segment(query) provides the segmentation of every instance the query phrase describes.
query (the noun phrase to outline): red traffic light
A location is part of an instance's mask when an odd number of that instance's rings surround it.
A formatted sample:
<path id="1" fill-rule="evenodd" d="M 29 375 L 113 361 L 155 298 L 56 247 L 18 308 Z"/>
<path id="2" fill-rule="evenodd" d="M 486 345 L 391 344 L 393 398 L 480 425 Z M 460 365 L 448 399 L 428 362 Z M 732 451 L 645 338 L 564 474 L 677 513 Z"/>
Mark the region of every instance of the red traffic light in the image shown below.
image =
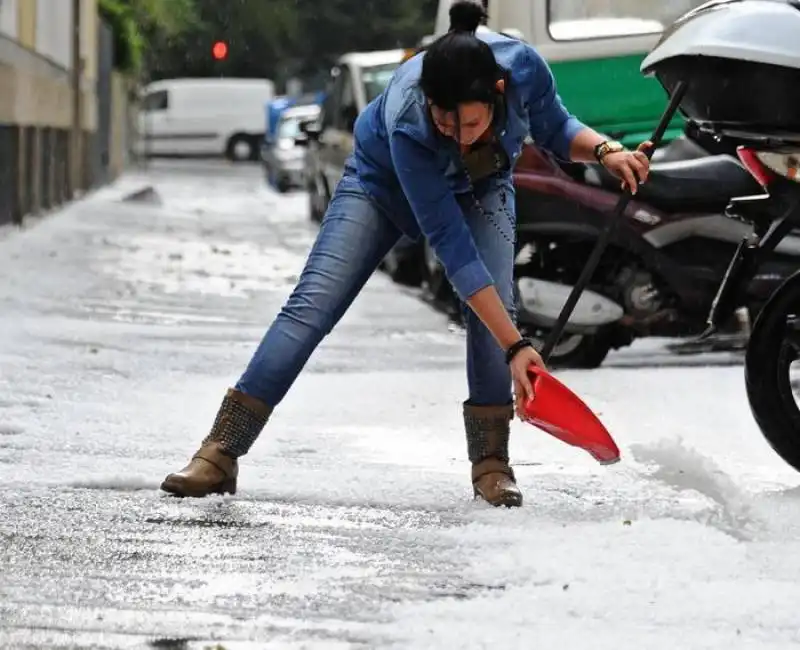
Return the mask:
<path id="1" fill-rule="evenodd" d="M 222 41 L 218 41 L 213 44 L 212 50 L 212 54 L 215 59 L 219 60 L 224 59 L 227 55 L 228 51 L 228 47 L 226 43 Z"/>

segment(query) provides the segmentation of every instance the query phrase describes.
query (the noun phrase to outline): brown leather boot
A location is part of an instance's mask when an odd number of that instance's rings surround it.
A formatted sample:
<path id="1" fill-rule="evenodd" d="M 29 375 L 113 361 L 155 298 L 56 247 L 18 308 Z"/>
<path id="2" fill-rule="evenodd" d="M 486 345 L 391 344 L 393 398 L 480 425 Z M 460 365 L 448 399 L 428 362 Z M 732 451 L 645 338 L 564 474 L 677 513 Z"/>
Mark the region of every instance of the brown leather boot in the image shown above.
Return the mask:
<path id="1" fill-rule="evenodd" d="M 255 398 L 234 389 L 229 389 L 221 405 L 212 428 L 191 460 L 181 471 L 168 475 L 161 485 L 161 489 L 176 496 L 201 498 L 213 494 L 235 494 L 238 474 L 237 458 L 246 454 L 264 427 L 272 411 L 270 407 Z"/>
<path id="2" fill-rule="evenodd" d="M 472 479 L 475 498 L 481 498 L 494 506 L 518 507 L 522 505 L 522 495 L 516 484 L 513 471 L 509 465 L 508 445 L 510 430 L 510 423 L 513 417 L 513 406 L 475 406 L 464 403 L 464 419 L 467 438 L 469 458 L 472 464 Z"/>

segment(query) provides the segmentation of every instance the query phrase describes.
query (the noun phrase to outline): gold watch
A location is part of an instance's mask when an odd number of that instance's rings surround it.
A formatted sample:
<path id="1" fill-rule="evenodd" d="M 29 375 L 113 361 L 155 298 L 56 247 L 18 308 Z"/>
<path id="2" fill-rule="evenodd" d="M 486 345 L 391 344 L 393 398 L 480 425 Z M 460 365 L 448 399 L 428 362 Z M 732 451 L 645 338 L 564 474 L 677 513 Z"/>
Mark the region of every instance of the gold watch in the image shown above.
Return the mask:
<path id="1" fill-rule="evenodd" d="M 594 148 L 594 155 L 598 162 L 602 164 L 605 157 L 610 154 L 625 151 L 625 147 L 620 143 L 612 140 L 608 140 L 601 143 Z"/>

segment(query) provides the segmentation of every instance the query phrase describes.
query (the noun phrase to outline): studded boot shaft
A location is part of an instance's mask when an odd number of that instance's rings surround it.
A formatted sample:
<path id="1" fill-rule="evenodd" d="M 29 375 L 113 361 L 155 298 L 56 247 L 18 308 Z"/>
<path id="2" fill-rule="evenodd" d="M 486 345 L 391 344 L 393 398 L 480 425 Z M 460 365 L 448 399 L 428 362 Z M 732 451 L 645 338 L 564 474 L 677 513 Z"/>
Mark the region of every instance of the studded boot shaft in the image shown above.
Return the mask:
<path id="1" fill-rule="evenodd" d="M 516 485 L 514 473 L 509 464 L 508 446 L 510 433 L 510 423 L 513 417 L 513 406 L 475 406 L 464 403 L 464 419 L 469 459 L 472 464 L 472 479 L 475 497 L 480 498 L 495 506 L 505 505 L 509 507 L 522 505 L 522 495 Z"/>
<path id="2" fill-rule="evenodd" d="M 237 458 L 246 454 L 262 431 L 271 413 L 272 409 L 259 400 L 234 389 L 229 389 L 221 404 L 211 430 L 202 442 L 200 447 L 186 467 L 179 472 L 168 475 L 162 484 L 161 489 L 176 496 L 201 498 L 211 494 L 235 494 L 238 475 L 238 465 Z"/>
<path id="3" fill-rule="evenodd" d="M 211 430 L 200 445 L 205 446 L 211 443 L 217 443 L 225 454 L 235 458 L 246 455 L 266 424 L 271 411 L 265 404 L 250 396 L 233 389 L 229 389 L 218 412 Z"/>

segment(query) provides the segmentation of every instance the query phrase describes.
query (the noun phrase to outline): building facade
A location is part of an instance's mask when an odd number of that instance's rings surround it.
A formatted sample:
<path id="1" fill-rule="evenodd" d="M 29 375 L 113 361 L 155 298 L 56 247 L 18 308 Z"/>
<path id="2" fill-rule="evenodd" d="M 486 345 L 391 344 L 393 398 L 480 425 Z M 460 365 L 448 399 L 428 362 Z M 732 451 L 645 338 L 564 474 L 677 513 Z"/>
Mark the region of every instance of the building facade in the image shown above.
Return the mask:
<path id="1" fill-rule="evenodd" d="M 22 46 L 37 53 L 69 71 L 72 66 L 72 44 L 73 8 L 72 0 L 0 0 L 0 35 L 17 42 Z M 91 73 L 95 62 L 97 29 L 98 25 L 96 0 L 81 0 L 82 45 L 82 55 L 86 61 L 86 71 Z"/>
<path id="2" fill-rule="evenodd" d="M 18 13 L 17 8 L 18 0 L 0 0 L 0 34 L 1 34 L 13 39 L 17 39 L 18 27 Z"/>
<path id="3" fill-rule="evenodd" d="M 80 0 L 81 50 L 80 110 L 81 135 L 76 144 L 73 64 L 73 38 L 75 19 L 72 0 L 0 0 L 0 224 L 10 221 L 20 221 L 22 215 L 38 212 L 72 196 L 75 190 L 86 186 L 84 171 L 87 165 L 74 163 L 83 155 L 97 127 L 97 59 L 99 19 L 96 0 Z"/>

